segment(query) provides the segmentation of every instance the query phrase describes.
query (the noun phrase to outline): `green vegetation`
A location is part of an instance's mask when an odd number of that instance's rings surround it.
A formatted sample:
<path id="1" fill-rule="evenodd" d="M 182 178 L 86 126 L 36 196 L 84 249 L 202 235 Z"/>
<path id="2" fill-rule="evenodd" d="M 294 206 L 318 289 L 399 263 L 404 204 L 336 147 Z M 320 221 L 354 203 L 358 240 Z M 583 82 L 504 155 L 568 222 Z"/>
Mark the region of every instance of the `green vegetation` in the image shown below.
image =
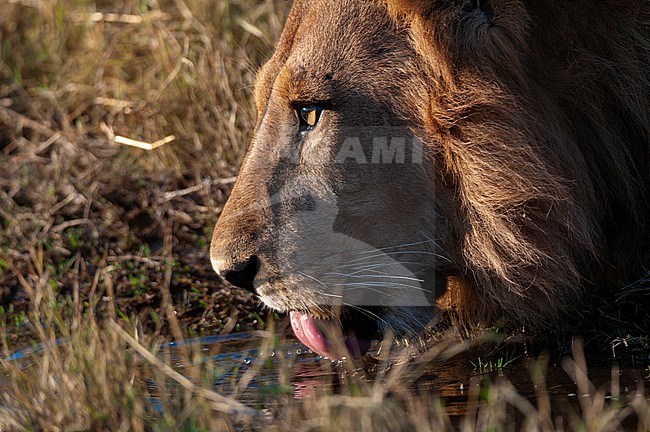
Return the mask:
<path id="1" fill-rule="evenodd" d="M 518 358 L 518 356 L 514 356 L 510 352 L 506 352 L 504 356 L 494 359 L 482 360 L 481 357 L 478 357 L 476 362 L 472 362 L 472 366 L 481 374 L 492 373 L 496 372 L 499 376 L 503 376 L 504 369 L 514 363 Z"/>
<path id="2" fill-rule="evenodd" d="M 251 96 L 256 67 L 270 56 L 290 3 L 282 1 L 127 0 L 115 2 L 80 0 L 20 0 L 2 3 L 0 17 L 0 344 L 0 430 L 131 430 L 136 431 L 281 430 L 447 430 L 454 425 L 464 430 L 620 430 L 625 420 L 641 431 L 650 429 L 650 408 L 643 391 L 619 397 L 615 379 L 608 387 L 595 387 L 586 379 L 586 362 L 578 355 L 564 367 L 575 378 L 579 402 L 559 410 L 551 407 L 545 385 L 545 365 L 535 362 L 530 373 L 536 389 L 533 397 L 520 395 L 506 378 L 473 377 L 467 388 L 467 403 L 461 416 L 451 416 L 445 398 L 432 391 L 418 389 L 417 381 L 431 362 L 445 361 L 463 347 L 444 339 L 411 362 L 412 350 L 379 359 L 372 375 L 348 362 L 334 384 L 313 389 L 313 394 L 300 401 L 293 397 L 294 362 L 286 356 L 269 356 L 282 337 L 271 329 L 282 317 L 261 312 L 250 295 L 221 286 L 211 269 L 208 257 L 209 234 L 227 195 L 255 122 Z M 199 350 L 181 348 L 182 367 L 172 360 L 165 343 L 195 335 L 266 329 L 259 355 L 248 368 L 233 373 L 232 392 L 220 393 L 212 384 L 231 369 L 205 358 Z M 253 378 L 277 368 L 278 379 L 264 388 L 252 402 L 244 396 Z M 477 370 L 507 374 L 514 358 L 506 354 L 491 360 L 479 360 Z M 34 351 L 23 359 L 8 360 L 17 348 Z M 124 145 L 125 137 L 156 149 L 148 150 Z"/>

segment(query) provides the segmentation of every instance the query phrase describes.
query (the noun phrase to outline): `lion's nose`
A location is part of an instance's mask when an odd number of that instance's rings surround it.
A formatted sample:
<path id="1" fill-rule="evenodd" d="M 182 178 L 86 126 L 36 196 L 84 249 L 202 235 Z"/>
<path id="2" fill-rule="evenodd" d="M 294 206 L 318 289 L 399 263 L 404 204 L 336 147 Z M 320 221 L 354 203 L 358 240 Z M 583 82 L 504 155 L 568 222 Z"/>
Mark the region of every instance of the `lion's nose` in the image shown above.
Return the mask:
<path id="1" fill-rule="evenodd" d="M 255 278 L 261 266 L 261 261 L 255 254 L 247 260 L 240 262 L 234 262 L 224 268 L 216 269 L 219 275 L 236 287 L 242 288 L 254 293 L 255 292 L 254 283 Z"/>

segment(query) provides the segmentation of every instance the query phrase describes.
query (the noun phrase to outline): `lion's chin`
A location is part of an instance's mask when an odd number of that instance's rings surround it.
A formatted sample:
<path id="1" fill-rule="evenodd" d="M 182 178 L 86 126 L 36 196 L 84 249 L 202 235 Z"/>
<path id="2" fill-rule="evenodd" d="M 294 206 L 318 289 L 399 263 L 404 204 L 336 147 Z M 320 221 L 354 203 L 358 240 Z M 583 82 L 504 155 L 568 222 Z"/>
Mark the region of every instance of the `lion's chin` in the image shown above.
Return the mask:
<path id="1" fill-rule="evenodd" d="M 306 312 L 294 311 L 290 311 L 290 317 L 291 323 L 294 333 L 298 339 L 313 351 L 318 354 L 333 359 L 340 359 L 348 356 L 361 357 L 367 352 L 370 346 L 372 332 L 366 331 L 359 334 L 346 332 L 346 322 L 335 319 L 327 319 L 317 318 Z"/>

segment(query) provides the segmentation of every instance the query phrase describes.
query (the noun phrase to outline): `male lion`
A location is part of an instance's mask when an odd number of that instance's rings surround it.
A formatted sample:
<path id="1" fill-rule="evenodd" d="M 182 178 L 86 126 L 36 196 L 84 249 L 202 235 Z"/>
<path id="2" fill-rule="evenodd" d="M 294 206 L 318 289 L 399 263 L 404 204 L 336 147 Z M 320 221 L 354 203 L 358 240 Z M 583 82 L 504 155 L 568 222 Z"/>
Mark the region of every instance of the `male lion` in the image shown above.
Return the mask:
<path id="1" fill-rule="evenodd" d="M 314 351 L 332 357 L 341 356 L 342 341 L 356 354 L 364 353 L 371 339 L 389 330 L 398 336 L 416 335 L 435 317 L 434 303 L 444 304 L 469 324 L 489 324 L 497 320 L 536 330 L 577 328 L 625 295 L 624 287 L 639 281 L 650 264 L 649 214 L 650 146 L 650 3 L 646 1 L 440 0 L 298 0 L 294 4 L 275 53 L 259 73 L 254 92 L 259 118 L 236 184 L 215 229 L 211 249 L 212 266 L 230 283 L 255 292 L 268 307 L 290 313 L 295 334 Z"/>

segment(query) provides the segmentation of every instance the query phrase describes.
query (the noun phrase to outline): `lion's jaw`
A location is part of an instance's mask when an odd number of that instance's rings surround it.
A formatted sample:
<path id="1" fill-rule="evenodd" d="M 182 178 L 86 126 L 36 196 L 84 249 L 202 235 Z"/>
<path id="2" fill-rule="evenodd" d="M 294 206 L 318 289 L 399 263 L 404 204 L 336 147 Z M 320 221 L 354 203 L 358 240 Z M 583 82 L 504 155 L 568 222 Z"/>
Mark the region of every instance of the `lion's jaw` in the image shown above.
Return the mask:
<path id="1" fill-rule="evenodd" d="M 256 292 L 264 303 L 276 310 L 292 313 L 292 325 L 297 336 L 312 349 L 326 356 L 339 357 L 342 353 L 333 339 L 348 336 L 347 342 L 337 343 L 359 353 L 365 352 L 368 340 L 378 331 L 391 331 L 401 335 L 421 332 L 434 315 L 431 305 L 444 288 L 445 280 L 440 264 L 445 258 L 437 240 L 435 199 L 430 177 L 432 158 L 414 134 L 416 123 L 406 125 L 404 112 L 395 112 L 389 101 L 409 99 L 401 90 L 417 88 L 416 59 L 408 47 L 405 36 L 396 29 L 383 9 L 377 6 L 352 7 L 353 3 L 338 10 L 330 5 L 315 6 L 304 15 L 297 30 L 288 24 L 277 52 L 257 77 L 256 98 L 259 116 L 255 133 L 237 182 L 215 228 L 211 249 L 213 267 L 227 280 Z M 301 132 L 297 108 L 306 105 L 324 106 L 318 125 L 306 132 Z M 360 22 L 378 37 L 358 38 Z M 326 30 L 319 32 L 304 30 L 316 24 Z M 382 71 L 379 75 L 364 71 Z M 417 119 L 417 112 L 407 116 Z M 387 30 L 396 34 L 386 37 Z"/>

